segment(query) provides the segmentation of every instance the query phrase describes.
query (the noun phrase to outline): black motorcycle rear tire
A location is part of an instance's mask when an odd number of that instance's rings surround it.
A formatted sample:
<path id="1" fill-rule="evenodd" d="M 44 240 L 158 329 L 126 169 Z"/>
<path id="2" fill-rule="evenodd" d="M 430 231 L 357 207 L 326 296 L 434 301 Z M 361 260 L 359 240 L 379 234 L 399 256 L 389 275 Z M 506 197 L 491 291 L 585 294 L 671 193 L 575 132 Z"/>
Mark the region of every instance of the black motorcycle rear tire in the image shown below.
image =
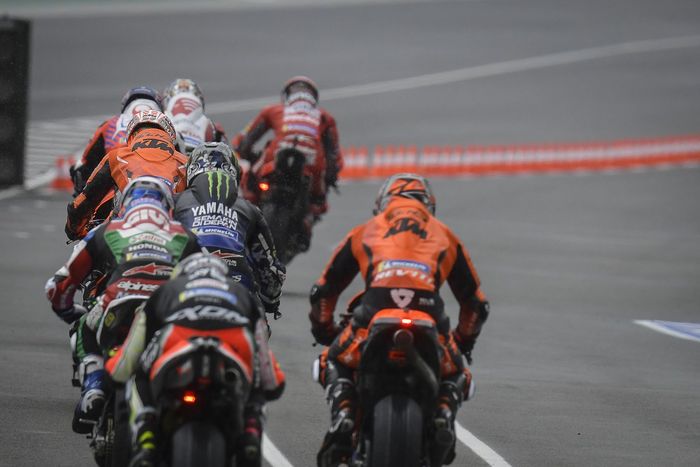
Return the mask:
<path id="1" fill-rule="evenodd" d="M 373 428 L 369 467 L 421 467 L 423 425 L 423 415 L 420 406 L 412 399 L 404 395 L 394 394 L 381 399 L 374 407 Z"/>
<path id="2" fill-rule="evenodd" d="M 171 467 L 197 467 L 202 466 L 223 467 L 227 465 L 226 452 L 226 442 L 223 435 L 219 429 L 213 425 L 205 422 L 193 421 L 183 425 L 173 434 L 171 445 Z"/>
<path id="3" fill-rule="evenodd" d="M 127 401 L 125 399 L 125 393 L 124 389 L 120 387 L 115 389 L 114 399 L 113 420 L 112 428 L 113 434 L 111 456 L 111 467 L 127 467 L 130 461 L 131 449 L 131 445 L 129 421 L 129 410 Z"/>
<path id="4" fill-rule="evenodd" d="M 263 215 L 267 222 L 273 238 L 277 255 L 281 262 L 286 265 L 292 259 L 296 252 L 288 251 L 290 238 L 296 233 L 292 231 L 293 214 L 291 209 L 276 205 L 271 202 L 264 205 L 262 209 Z"/>

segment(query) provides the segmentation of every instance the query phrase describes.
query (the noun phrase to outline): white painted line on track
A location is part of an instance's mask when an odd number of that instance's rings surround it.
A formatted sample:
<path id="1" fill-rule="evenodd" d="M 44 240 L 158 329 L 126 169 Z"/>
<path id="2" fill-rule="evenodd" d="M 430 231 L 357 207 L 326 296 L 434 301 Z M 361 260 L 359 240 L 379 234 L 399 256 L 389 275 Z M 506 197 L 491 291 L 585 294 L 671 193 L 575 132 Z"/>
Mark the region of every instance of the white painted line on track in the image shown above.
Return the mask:
<path id="1" fill-rule="evenodd" d="M 682 339 L 700 342 L 700 323 L 684 323 L 653 320 L 634 320 L 635 323 L 661 333 Z"/>
<path id="2" fill-rule="evenodd" d="M 511 467 L 511 465 L 502 457 L 487 445 L 462 426 L 459 422 L 455 421 L 455 429 L 457 438 L 465 445 L 492 467 Z"/>
<path id="3" fill-rule="evenodd" d="M 64 4 L 43 6 L 15 7 L 10 5 L 8 13 L 33 18 L 59 18 L 63 17 L 76 18 L 119 16 L 130 16 L 152 14 L 162 14 L 167 5 L 167 14 L 193 12 L 195 13 L 242 10 L 280 9 L 319 7 L 326 8 L 349 6 L 359 6 L 379 4 L 403 4 L 435 2 L 440 0 L 336 0 L 332 2 L 324 0 L 203 0 L 198 2 L 186 1 L 145 1 L 121 4 L 116 2 Z M 472 2 L 485 0 L 464 0 Z"/>
<path id="4" fill-rule="evenodd" d="M 272 442 L 264 432 L 262 442 L 262 446 L 263 456 L 268 463 L 273 467 L 294 467 Z"/>
<path id="5" fill-rule="evenodd" d="M 424 87 L 458 82 L 556 66 L 571 64 L 598 59 L 626 55 L 695 47 L 700 47 L 700 35 L 686 36 L 644 40 L 626 42 L 605 46 L 574 50 L 463 68 L 449 71 L 420 75 L 412 77 L 322 90 L 322 101 L 365 96 L 389 92 L 408 90 Z M 208 106 L 208 114 L 217 115 L 236 112 L 256 110 L 262 106 L 278 100 L 278 95 L 268 97 L 216 103 Z"/>

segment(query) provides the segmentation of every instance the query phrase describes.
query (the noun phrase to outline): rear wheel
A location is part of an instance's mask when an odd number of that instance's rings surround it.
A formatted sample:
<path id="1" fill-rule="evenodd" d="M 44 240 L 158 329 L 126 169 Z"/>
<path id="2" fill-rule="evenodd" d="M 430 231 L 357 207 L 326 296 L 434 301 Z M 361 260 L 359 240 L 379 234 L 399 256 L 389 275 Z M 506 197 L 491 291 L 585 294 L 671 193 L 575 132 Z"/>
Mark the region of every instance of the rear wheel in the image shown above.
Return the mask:
<path id="1" fill-rule="evenodd" d="M 125 392 L 123 388 L 116 388 L 114 396 L 113 426 L 112 424 L 113 435 L 112 440 L 111 467 L 127 467 L 129 463 L 131 447 L 129 420 L 129 410 L 127 402 L 125 399 Z"/>
<path id="2" fill-rule="evenodd" d="M 226 465 L 226 443 L 220 430 L 208 423 L 195 421 L 187 423 L 179 428 L 172 437 L 171 467 L 194 467 L 205 466 L 222 467 Z"/>
<path id="3" fill-rule="evenodd" d="M 276 205 L 271 202 L 264 205 L 262 210 L 264 217 L 267 222 L 271 232 L 278 258 L 286 264 L 291 257 L 287 259 L 288 255 L 289 240 L 294 233 L 291 228 L 292 226 L 292 214 L 291 209 Z"/>
<path id="4" fill-rule="evenodd" d="M 373 431 L 369 466 L 374 467 L 420 467 L 421 463 L 423 430 L 423 415 L 420 406 L 412 399 L 403 395 L 396 394 L 385 397 L 374 406 Z"/>

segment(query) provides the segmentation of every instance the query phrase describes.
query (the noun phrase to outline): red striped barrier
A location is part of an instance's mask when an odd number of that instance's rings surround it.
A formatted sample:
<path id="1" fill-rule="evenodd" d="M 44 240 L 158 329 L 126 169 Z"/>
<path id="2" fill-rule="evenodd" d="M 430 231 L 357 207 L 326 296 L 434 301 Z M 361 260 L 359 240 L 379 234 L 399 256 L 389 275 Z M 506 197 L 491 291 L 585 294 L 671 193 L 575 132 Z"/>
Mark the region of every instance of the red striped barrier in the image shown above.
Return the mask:
<path id="1" fill-rule="evenodd" d="M 349 147 L 344 149 L 345 167 L 341 173 L 341 178 L 347 180 L 383 178 L 395 173 L 414 172 L 433 177 L 472 176 L 506 174 L 617 170 L 667 165 L 700 164 L 700 136 L 681 136 L 675 137 L 572 144 L 538 144 L 498 146 L 423 146 L 419 152 L 415 146 L 375 146 L 371 158 L 366 147 Z"/>

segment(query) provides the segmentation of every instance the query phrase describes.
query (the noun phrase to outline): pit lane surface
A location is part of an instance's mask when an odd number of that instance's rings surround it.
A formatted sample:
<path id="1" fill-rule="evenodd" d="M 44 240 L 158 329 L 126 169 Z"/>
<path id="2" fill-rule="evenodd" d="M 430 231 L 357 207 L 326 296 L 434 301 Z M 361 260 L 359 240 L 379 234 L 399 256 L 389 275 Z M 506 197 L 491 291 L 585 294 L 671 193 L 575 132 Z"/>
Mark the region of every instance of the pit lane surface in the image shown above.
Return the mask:
<path id="1" fill-rule="evenodd" d="M 471 252 L 494 310 L 475 351 L 476 398 L 460 410 L 459 422 L 512 465 L 694 465 L 700 456 L 700 366 L 697 343 L 658 334 L 634 324 L 635 319 L 699 322 L 700 220 L 698 207 L 700 171 L 676 169 L 641 173 L 436 181 L 438 215 L 460 235 Z M 36 121 L 110 113 L 126 87 L 144 82 L 162 86 L 178 75 L 198 80 L 210 103 L 273 95 L 284 78 L 303 71 L 316 79 L 324 89 L 389 80 L 466 67 L 639 40 L 695 35 L 700 21 L 700 6 L 691 1 L 591 2 L 561 6 L 559 2 L 484 1 L 223 12 L 195 15 L 42 19 L 35 22 L 31 118 Z M 338 119 L 343 144 L 444 144 L 582 140 L 695 133 L 700 104 L 700 48 L 691 48 L 614 57 L 438 86 L 332 101 L 325 105 Z M 70 417 L 77 394 L 69 385 L 70 365 L 65 326 L 52 316 L 42 295 L 44 281 L 69 255 L 62 233 L 66 196 L 36 192 L 0 202 L 2 254 L 2 296 L 0 374 L 0 465 L 91 465 L 86 440 L 70 432 Z M 344 185 L 341 197 L 331 196 L 331 212 L 316 229 L 312 251 L 291 264 L 283 301 L 284 319 L 274 323 L 272 344 L 289 378 L 284 399 L 269 406 L 268 435 L 293 466 L 311 466 L 328 421 L 321 388 L 310 380 L 310 363 L 319 350 L 310 345 L 306 294 L 332 249 L 347 231 L 369 215 L 378 183 Z M 253 111 L 216 115 L 231 134 L 244 125 Z M 456 465 L 485 465 L 484 461 L 460 443 Z"/>

